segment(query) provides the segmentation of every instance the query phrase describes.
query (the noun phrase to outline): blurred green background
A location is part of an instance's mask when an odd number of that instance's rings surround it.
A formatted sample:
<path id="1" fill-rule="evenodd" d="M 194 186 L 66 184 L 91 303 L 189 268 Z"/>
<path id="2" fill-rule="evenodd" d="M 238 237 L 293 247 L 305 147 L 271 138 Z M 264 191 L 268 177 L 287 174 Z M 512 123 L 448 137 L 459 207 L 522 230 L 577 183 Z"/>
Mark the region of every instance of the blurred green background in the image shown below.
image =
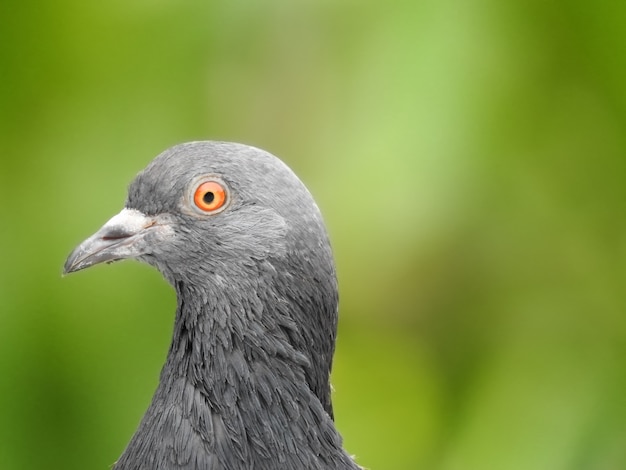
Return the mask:
<path id="1" fill-rule="evenodd" d="M 371 469 L 483 470 L 488 469 L 626 469 L 626 4 L 614 1 L 517 0 L 383 1 L 205 1 L 141 0 L 102 2 L 4 0 L 0 6 L 0 196 L 0 469 L 107 469 L 121 453 L 151 398 L 168 347 L 175 304 L 174 294 L 156 271 L 135 261 L 100 267 L 62 279 L 61 266 L 70 250 L 122 207 L 128 182 L 159 152 L 178 142 L 202 139 L 235 140 L 265 148 L 285 160 L 312 190 L 325 216 L 336 253 L 341 289 L 341 324 L 334 373 L 336 419 L 348 450 Z"/>

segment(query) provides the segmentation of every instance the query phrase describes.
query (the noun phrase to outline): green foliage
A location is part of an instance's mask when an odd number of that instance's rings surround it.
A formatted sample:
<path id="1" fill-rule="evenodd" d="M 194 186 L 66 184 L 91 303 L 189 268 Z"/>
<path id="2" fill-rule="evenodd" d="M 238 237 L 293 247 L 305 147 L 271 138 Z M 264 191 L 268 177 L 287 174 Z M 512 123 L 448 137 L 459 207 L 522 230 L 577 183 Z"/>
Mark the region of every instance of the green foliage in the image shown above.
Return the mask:
<path id="1" fill-rule="evenodd" d="M 349 451 L 371 469 L 613 469 L 626 467 L 626 345 L 626 139 L 626 7 L 618 2 L 515 1 L 389 2 L 212 2 L 190 1 L 80 2 L 76 0 L 30 2 L 4 1 L 0 23 L 0 193 L 4 202 L 0 231 L 0 469 L 107 469 L 122 451 L 151 398 L 167 349 L 175 304 L 174 294 L 154 270 L 130 261 L 60 279 L 61 266 L 70 250 L 122 207 L 127 183 L 158 152 L 178 142 L 197 139 L 236 140 L 265 148 L 287 161 L 314 193 L 326 217 L 337 258 L 341 287 L 341 325 L 334 373 L 336 418 Z"/>

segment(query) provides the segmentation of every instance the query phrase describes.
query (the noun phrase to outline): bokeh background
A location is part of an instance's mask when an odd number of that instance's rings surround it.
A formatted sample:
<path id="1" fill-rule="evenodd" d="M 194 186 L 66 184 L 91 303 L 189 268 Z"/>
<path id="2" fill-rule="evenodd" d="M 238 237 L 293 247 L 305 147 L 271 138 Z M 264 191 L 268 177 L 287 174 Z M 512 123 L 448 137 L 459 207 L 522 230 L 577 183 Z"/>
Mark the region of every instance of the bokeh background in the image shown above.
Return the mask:
<path id="1" fill-rule="evenodd" d="M 0 6 L 0 435 L 0 469 L 107 469 L 121 453 L 151 398 L 168 347 L 175 304 L 174 294 L 155 270 L 134 261 L 99 267 L 61 279 L 61 266 L 70 250 L 122 207 L 127 184 L 157 153 L 178 142 L 201 139 L 235 140 L 262 147 L 282 157 L 307 183 L 325 214 L 337 258 L 341 290 L 341 324 L 334 373 L 336 419 L 348 450 L 371 469 L 533 469 L 626 469 L 626 3 L 604 0 L 297 1 L 116 0 L 109 2 L 4 0 Z"/>

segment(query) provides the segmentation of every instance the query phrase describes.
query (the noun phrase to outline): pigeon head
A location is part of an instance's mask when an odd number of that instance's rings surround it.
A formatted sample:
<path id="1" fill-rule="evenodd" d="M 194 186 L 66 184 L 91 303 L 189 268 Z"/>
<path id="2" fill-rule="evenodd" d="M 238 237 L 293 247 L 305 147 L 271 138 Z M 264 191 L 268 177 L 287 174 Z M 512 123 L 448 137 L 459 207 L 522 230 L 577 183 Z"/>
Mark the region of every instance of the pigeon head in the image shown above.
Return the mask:
<path id="1" fill-rule="evenodd" d="M 154 398 L 133 438 L 115 468 L 358 468 L 341 447 L 341 438 L 334 426 L 329 380 L 337 326 L 337 285 L 331 249 L 320 212 L 306 188 L 286 165 L 268 152 L 240 144 L 217 142 L 193 142 L 173 147 L 155 158 L 131 183 L 124 209 L 70 253 L 63 270 L 66 274 L 101 263 L 133 258 L 155 266 L 175 288 L 178 302 L 172 342 Z"/>
<path id="2" fill-rule="evenodd" d="M 212 283 L 252 280 L 250 275 L 262 267 L 284 269 L 289 257 L 301 257 L 296 270 L 321 270 L 334 277 L 332 257 L 320 213 L 311 196 L 302 183 L 282 161 L 268 153 L 255 148 L 239 144 L 210 142 L 193 142 L 171 148 L 154 159 L 130 185 L 124 210 L 113 218 L 74 251 L 65 265 L 65 272 L 73 272 L 99 263 L 134 258 L 156 266 L 172 284 L 179 282 L 205 287 Z M 314 274 L 303 271 L 298 275 Z"/>

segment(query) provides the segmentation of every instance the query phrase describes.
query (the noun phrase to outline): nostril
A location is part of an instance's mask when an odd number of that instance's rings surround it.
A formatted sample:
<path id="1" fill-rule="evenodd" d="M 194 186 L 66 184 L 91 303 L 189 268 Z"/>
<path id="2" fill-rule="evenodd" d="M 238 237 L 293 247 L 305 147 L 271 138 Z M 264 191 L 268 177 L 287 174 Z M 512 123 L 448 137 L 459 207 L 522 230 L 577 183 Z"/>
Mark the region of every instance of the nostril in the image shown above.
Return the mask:
<path id="1" fill-rule="evenodd" d="M 138 234 L 138 230 L 135 230 L 135 227 L 131 227 L 124 225 L 114 225 L 116 226 L 107 227 L 106 233 L 102 235 L 101 239 L 104 241 L 108 241 L 122 239 L 131 237 Z M 150 220 L 141 230 L 147 229 L 157 225 L 157 220 Z"/>
<path id="2" fill-rule="evenodd" d="M 133 233 L 127 230 L 122 227 L 114 227 L 109 229 L 106 234 L 102 236 L 102 240 L 115 240 L 120 239 L 127 238 L 133 235 Z"/>

